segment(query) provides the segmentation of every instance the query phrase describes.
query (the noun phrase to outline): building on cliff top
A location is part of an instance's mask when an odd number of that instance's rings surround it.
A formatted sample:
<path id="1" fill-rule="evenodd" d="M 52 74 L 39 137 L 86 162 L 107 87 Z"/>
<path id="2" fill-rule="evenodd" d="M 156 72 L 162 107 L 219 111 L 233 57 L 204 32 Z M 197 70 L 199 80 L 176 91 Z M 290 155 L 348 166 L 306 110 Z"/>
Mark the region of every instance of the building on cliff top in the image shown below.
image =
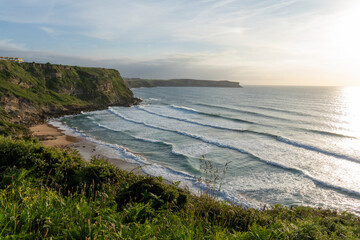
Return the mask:
<path id="1" fill-rule="evenodd" d="M 21 63 L 23 62 L 23 59 L 22 58 L 10 57 L 1 57 L 0 55 L 0 60 L 5 60 L 14 62 Z"/>

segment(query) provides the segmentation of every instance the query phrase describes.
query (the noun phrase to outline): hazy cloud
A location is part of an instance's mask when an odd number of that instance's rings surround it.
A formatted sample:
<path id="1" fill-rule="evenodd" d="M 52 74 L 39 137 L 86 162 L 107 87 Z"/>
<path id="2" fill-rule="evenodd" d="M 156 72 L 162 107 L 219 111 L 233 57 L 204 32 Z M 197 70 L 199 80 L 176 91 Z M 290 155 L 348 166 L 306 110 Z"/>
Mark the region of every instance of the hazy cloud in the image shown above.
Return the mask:
<path id="1" fill-rule="evenodd" d="M 334 74 L 331 66 L 342 66 L 341 71 L 350 72 L 348 68 L 357 58 L 351 55 L 360 51 L 354 42 L 347 39 L 358 39 L 356 25 L 345 28 L 353 22 L 360 21 L 356 14 L 359 4 L 356 0 L 253 0 L 202 0 L 196 1 L 186 0 L 174 1 L 156 0 L 152 1 L 142 0 L 127 1 L 123 0 L 80 0 L 76 1 L 64 0 L 0 0 L 0 26 L 3 35 L 0 46 L 3 50 L 15 49 L 20 50 L 31 49 L 35 52 L 22 52 L 29 61 L 38 61 L 71 64 L 113 67 L 119 69 L 126 76 L 160 78 L 186 77 L 241 80 L 251 83 L 286 83 L 286 79 L 315 78 L 331 78 Z M 360 76 L 355 70 L 351 70 L 354 76 Z M 348 15 L 355 16 L 353 20 L 347 19 Z"/>
<path id="2" fill-rule="evenodd" d="M 15 43 L 13 40 L 9 39 L 0 39 L 0 48 L 14 50 L 25 50 L 25 44 L 23 44 Z"/>

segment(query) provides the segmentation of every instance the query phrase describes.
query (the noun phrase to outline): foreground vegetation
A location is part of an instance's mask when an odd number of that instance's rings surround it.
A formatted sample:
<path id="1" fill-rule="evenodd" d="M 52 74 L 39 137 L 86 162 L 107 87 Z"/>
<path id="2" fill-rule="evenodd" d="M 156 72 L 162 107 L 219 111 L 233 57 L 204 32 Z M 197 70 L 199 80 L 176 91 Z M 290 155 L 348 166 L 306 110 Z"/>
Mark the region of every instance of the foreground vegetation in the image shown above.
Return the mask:
<path id="1" fill-rule="evenodd" d="M 76 152 L 43 147 L 34 140 L 12 140 L 8 138 L 0 137 L 0 239 L 360 239 L 360 219 L 351 214 L 305 207 L 289 208 L 278 206 L 262 210 L 248 209 L 223 203 L 206 194 L 196 197 L 172 185 L 161 183 L 163 179 L 136 175 L 120 170 L 100 159 L 93 158 L 91 163 L 84 163 Z"/>

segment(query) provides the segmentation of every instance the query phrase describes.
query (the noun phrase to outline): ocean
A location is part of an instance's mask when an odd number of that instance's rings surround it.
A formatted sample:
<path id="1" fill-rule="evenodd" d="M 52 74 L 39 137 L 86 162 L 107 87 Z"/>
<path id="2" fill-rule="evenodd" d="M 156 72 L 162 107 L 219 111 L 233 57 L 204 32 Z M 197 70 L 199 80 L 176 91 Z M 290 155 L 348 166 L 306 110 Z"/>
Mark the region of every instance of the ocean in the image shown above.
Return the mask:
<path id="1" fill-rule="evenodd" d="M 219 190 L 216 194 L 220 199 L 248 207 L 261 208 L 265 205 L 280 204 L 291 206 L 301 205 L 342 210 L 360 215 L 360 88 L 352 87 L 286 87 L 264 86 L 246 86 L 242 88 L 199 88 L 165 87 L 132 89 L 136 97 L 143 99 L 142 104 L 128 108 L 112 106 L 106 110 L 90 112 L 54 119 L 50 123 L 63 129 L 68 134 L 84 137 L 102 147 L 102 151 L 110 157 L 116 157 L 140 164 L 145 172 L 151 175 L 160 175 L 165 179 L 176 182 L 180 180 L 180 186 L 185 187 L 196 193 L 203 191 L 206 177 L 214 179 L 214 175 L 218 176 Z M 209 162 L 212 166 L 205 169 L 201 159 Z"/>

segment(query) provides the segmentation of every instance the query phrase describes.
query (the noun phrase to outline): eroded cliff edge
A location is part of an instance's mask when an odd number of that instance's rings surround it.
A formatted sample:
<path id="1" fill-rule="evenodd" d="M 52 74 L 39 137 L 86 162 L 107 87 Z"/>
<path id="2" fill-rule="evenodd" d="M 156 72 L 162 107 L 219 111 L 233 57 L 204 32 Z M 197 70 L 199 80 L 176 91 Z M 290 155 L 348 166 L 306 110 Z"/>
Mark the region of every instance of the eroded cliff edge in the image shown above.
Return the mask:
<path id="1" fill-rule="evenodd" d="M 109 106 L 129 106 L 140 103 L 140 99 L 134 98 L 132 91 L 126 85 L 119 72 L 113 69 L 95 68 L 57 65 L 53 64 L 25 63 L 16 63 L 5 61 L 0 61 L 0 113 L 5 116 L 13 123 L 23 124 L 29 126 L 42 122 L 47 118 L 56 117 L 69 114 L 76 114 L 82 111 L 89 111 L 103 109 Z"/>

